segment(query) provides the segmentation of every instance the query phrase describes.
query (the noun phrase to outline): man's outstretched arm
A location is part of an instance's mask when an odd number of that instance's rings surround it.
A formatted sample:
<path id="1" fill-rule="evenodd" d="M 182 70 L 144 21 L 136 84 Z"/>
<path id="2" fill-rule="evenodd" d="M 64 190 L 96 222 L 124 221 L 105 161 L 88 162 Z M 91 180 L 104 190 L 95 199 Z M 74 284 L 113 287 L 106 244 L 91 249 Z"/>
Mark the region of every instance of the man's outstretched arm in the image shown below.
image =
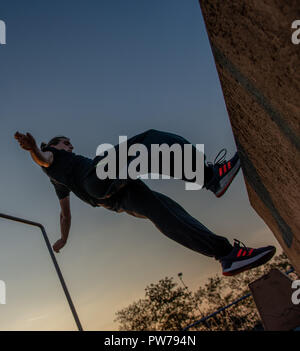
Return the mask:
<path id="1" fill-rule="evenodd" d="M 42 152 L 38 147 L 34 138 L 30 133 L 26 133 L 26 135 L 18 132 L 16 132 L 14 136 L 15 138 L 23 149 L 30 152 L 32 159 L 40 166 L 48 168 L 52 163 L 53 161 L 53 156 L 52 152 L 48 151 Z"/>

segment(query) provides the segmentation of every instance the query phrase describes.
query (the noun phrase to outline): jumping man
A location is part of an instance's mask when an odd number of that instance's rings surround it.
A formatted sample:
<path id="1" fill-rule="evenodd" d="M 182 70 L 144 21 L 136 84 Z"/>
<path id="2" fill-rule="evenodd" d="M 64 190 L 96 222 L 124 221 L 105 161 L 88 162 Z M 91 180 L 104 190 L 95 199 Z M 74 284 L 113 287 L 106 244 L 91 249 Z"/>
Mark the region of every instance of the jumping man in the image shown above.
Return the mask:
<path id="1" fill-rule="evenodd" d="M 224 237 L 215 234 L 185 211 L 180 205 L 166 195 L 153 191 L 140 179 L 99 179 L 96 173 L 96 167 L 100 159 L 99 156 L 91 159 L 75 154 L 69 138 L 64 136 L 53 137 L 48 143 L 43 143 L 38 147 L 34 138 L 30 133 L 23 134 L 16 131 L 15 137 L 23 149 L 29 151 L 34 162 L 39 165 L 48 176 L 53 185 L 59 200 L 61 209 L 60 217 L 61 237 L 53 246 L 54 251 L 58 253 L 66 244 L 69 234 L 71 222 L 70 199 L 70 192 L 72 192 L 82 200 L 93 207 L 101 206 L 116 212 L 125 212 L 136 217 L 149 219 L 165 235 L 188 248 L 207 256 L 213 257 L 221 263 L 223 275 L 230 276 L 263 264 L 272 258 L 275 253 L 275 247 L 269 246 L 256 249 L 247 247 L 235 238 L 234 246 Z M 218 197 L 222 197 L 241 167 L 238 152 L 227 162 L 224 155 L 213 163 L 204 162 L 204 188 L 212 192 Z M 136 143 L 145 145 L 150 155 L 152 144 L 166 144 L 170 146 L 176 144 L 183 146 L 190 143 L 182 137 L 174 134 L 152 129 L 128 139 L 128 147 Z M 114 148 L 118 150 L 119 144 Z M 192 146 L 195 154 L 196 148 Z M 186 180 L 183 175 L 182 179 Z"/>

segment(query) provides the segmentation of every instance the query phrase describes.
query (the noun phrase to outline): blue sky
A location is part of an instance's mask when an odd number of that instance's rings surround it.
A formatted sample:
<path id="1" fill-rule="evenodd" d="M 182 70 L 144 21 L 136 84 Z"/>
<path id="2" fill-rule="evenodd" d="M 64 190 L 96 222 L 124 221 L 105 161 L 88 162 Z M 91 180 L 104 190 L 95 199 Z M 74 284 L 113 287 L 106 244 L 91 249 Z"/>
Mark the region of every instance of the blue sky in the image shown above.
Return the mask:
<path id="1" fill-rule="evenodd" d="M 30 155 L 19 148 L 13 137 L 15 131 L 30 132 L 39 143 L 59 134 L 68 135 L 75 147 L 74 152 L 93 158 L 100 143 L 117 144 L 119 135 L 131 136 L 151 128 L 178 133 L 193 143 L 204 144 L 206 155 L 211 162 L 221 148 L 226 147 L 230 157 L 236 148 L 199 5 L 197 0 L 180 0 L 148 1 L 144 0 L 34 1 L 2 0 L 0 6 L 0 19 L 5 21 L 7 28 L 7 45 L 0 45 L 0 160 L 1 164 L 0 187 L 1 212 L 44 223 L 52 245 L 59 237 L 59 204 L 49 180 L 31 160 Z M 220 271 L 219 263 L 185 248 L 165 237 L 148 221 L 88 206 L 73 195 L 71 199 L 72 226 L 68 243 L 57 257 L 85 330 L 112 330 L 118 327 L 113 322 L 115 312 L 142 297 L 146 286 L 166 276 L 177 278 L 177 273 L 182 272 L 185 283 L 193 290 L 209 276 Z M 0 330 L 74 330 L 75 326 L 39 231 L 23 225 L 0 220 L 0 279 L 7 283 L 7 304 L 1 305 Z M 240 173 L 224 197 L 217 199 L 207 191 L 185 191 L 183 182 L 177 180 L 147 181 L 148 186 L 173 198 L 211 230 L 232 240 L 237 238 L 254 247 L 266 244 L 278 245 L 273 235 L 249 204 L 242 172 Z"/>

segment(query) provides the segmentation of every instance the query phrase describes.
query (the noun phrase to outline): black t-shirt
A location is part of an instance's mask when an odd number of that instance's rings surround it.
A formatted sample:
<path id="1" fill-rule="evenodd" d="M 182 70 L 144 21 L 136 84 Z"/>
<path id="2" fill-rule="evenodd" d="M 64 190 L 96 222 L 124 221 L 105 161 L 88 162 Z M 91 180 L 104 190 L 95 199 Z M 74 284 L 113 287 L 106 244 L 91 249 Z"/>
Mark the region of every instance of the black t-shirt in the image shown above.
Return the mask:
<path id="1" fill-rule="evenodd" d="M 70 192 L 71 191 L 85 202 L 95 207 L 98 206 L 96 199 L 91 197 L 84 189 L 82 185 L 84 180 L 91 172 L 95 171 L 95 166 L 93 160 L 80 155 L 76 155 L 75 153 L 57 149 L 52 147 L 47 147 L 42 151 L 49 151 L 53 153 L 53 163 L 47 168 L 41 167 L 44 172 L 50 177 L 50 180 L 54 187 L 59 200 L 69 196 Z"/>

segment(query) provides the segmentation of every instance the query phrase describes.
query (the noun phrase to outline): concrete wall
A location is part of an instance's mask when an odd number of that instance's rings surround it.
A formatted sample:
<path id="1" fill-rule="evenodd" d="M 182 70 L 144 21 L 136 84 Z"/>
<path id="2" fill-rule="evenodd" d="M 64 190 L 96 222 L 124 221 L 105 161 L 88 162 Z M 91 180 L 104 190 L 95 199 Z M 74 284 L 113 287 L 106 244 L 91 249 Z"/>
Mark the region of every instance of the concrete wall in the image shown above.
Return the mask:
<path id="1" fill-rule="evenodd" d="M 300 19 L 299 0 L 200 0 L 201 9 L 206 25 L 235 139 L 240 155 L 247 188 L 251 205 L 271 229 L 297 271 L 300 273 L 300 116 L 300 45 L 294 45 L 291 40 L 292 33 L 296 30 L 291 28 L 292 21 Z"/>

